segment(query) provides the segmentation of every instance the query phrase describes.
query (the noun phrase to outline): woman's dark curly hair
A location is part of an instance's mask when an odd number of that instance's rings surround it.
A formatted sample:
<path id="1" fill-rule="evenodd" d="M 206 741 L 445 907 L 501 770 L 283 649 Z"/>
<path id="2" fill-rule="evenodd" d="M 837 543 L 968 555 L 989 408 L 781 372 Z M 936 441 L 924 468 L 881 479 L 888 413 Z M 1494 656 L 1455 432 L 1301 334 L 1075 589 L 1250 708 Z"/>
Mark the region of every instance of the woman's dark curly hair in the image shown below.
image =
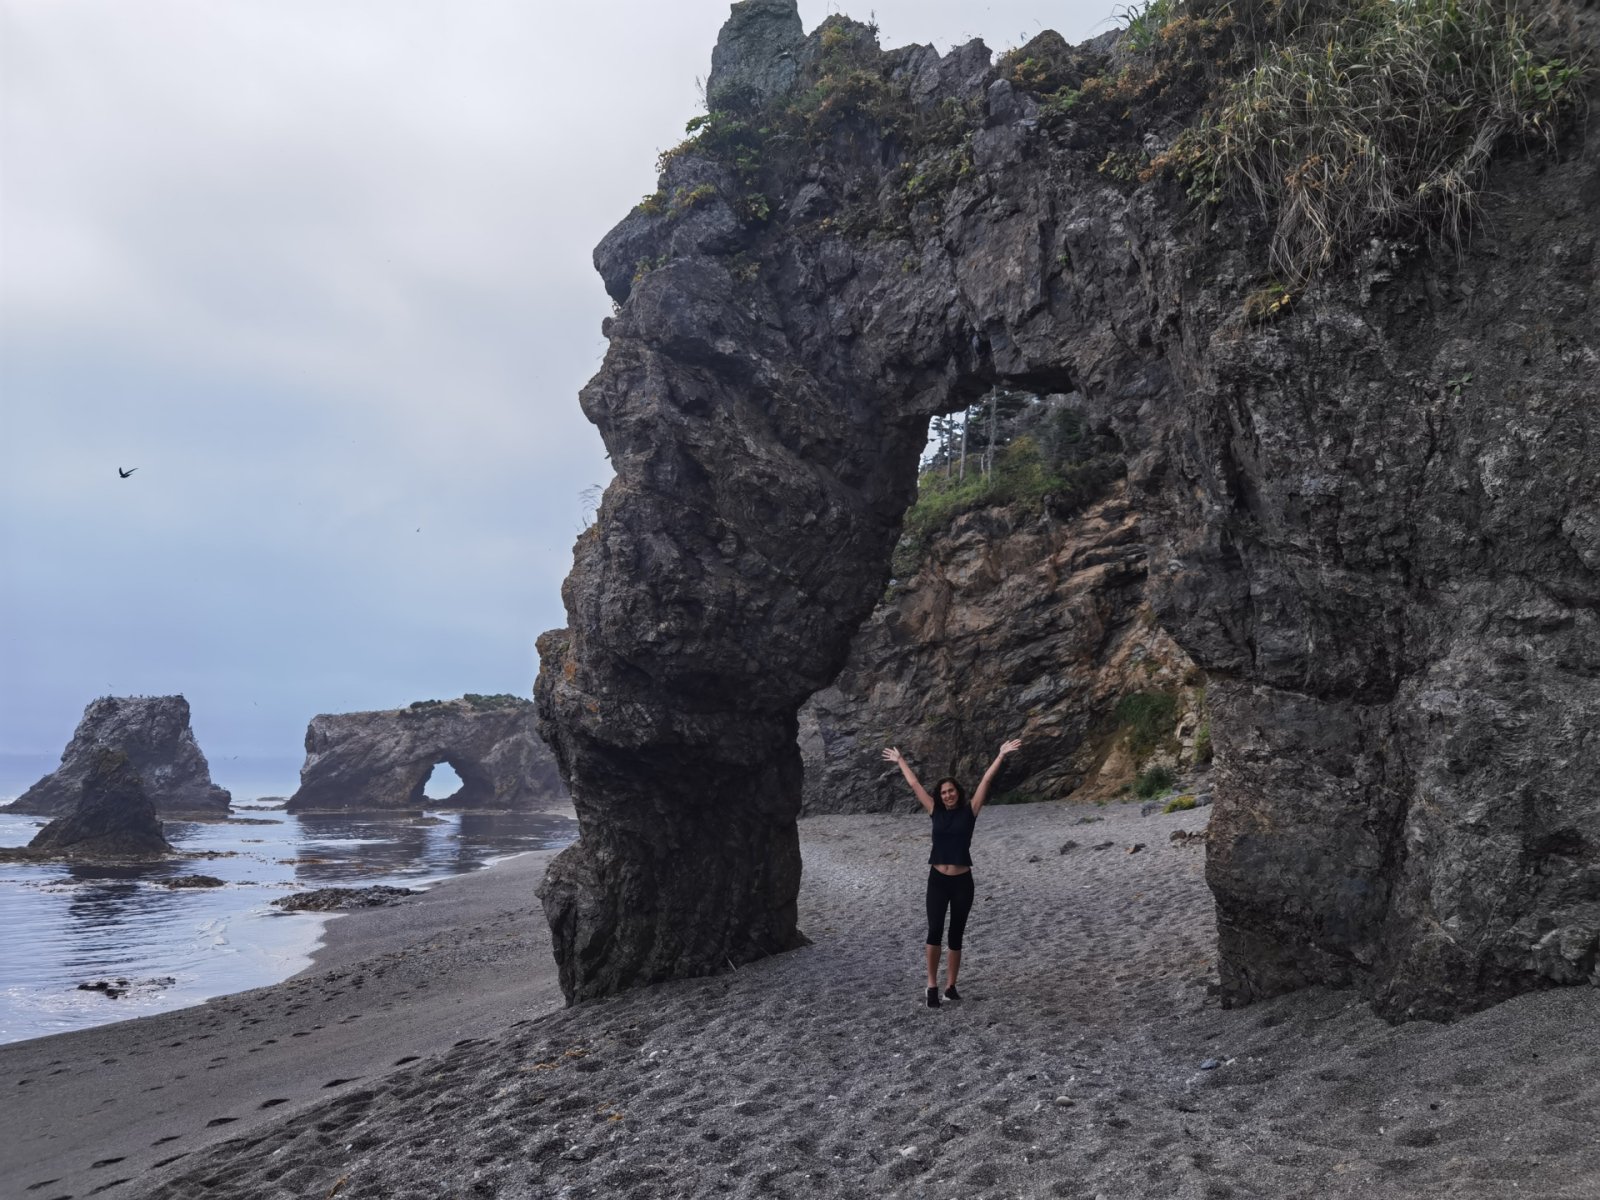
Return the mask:
<path id="1" fill-rule="evenodd" d="M 942 807 L 942 789 L 944 784 L 948 782 L 955 787 L 958 795 L 958 808 L 968 808 L 968 799 L 964 788 L 961 783 L 952 777 L 942 777 L 936 782 L 933 794 L 936 807 Z"/>

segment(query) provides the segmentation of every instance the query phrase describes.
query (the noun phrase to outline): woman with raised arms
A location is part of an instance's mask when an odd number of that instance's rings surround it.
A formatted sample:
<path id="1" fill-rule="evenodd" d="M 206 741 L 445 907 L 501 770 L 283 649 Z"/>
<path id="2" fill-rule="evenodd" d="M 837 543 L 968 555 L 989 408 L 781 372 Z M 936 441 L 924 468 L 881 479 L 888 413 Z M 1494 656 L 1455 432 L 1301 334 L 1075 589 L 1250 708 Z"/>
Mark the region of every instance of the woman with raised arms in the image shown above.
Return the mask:
<path id="1" fill-rule="evenodd" d="M 932 817 L 932 848 L 926 898 L 928 925 L 926 948 L 927 1006 L 939 1007 L 938 973 L 946 911 L 950 914 L 949 949 L 944 996 L 955 1001 L 961 1000 L 957 987 L 965 927 L 975 894 L 970 846 L 977 816 L 988 799 L 989 791 L 1005 757 L 1022 746 L 1021 740 L 1006 741 L 985 773 L 970 801 L 954 778 L 941 778 L 936 785 L 937 802 L 929 795 L 900 751 L 893 747 L 883 750 L 883 759 L 897 764 L 922 807 Z"/>

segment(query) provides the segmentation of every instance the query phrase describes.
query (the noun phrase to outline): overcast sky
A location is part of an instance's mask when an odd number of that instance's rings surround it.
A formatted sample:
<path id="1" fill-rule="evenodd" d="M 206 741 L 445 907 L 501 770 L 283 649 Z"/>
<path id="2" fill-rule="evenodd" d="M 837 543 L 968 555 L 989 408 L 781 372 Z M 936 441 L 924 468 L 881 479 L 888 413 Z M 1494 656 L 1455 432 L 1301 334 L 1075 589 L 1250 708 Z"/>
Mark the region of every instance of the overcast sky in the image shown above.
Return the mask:
<path id="1" fill-rule="evenodd" d="M 655 184 L 653 161 L 692 117 L 727 0 L 558 4 L 530 0 L 0 0 L 0 752 L 60 752 L 89 700 L 101 694 L 186 694 L 206 754 L 297 755 L 313 714 L 389 707 L 471 691 L 530 694 L 536 635 L 565 622 L 559 594 L 590 487 L 610 478 L 599 440 L 575 400 L 604 354 L 599 325 L 611 306 L 589 262 L 592 245 Z M 877 1 L 883 45 L 930 42 L 942 50 L 977 35 L 998 52 L 1052 26 L 1075 42 L 1110 28 L 1109 3 Z M 800 3 L 808 30 L 840 4 Z"/>

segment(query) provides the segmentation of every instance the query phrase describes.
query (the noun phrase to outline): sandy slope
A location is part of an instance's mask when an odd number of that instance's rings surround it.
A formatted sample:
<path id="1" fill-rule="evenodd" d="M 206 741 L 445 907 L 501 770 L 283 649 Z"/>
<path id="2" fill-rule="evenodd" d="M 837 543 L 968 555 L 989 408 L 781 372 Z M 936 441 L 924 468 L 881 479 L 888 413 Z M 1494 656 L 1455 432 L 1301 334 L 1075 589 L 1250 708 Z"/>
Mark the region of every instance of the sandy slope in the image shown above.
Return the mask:
<path id="1" fill-rule="evenodd" d="M 1221 1011 L 1203 986 L 1214 977 L 1211 901 L 1201 879 L 1201 850 L 1168 843 L 1170 831 L 1202 827 L 1205 812 L 1140 818 L 1132 805 L 1098 810 L 1044 805 L 985 812 L 974 847 L 979 882 L 960 1003 L 925 1009 L 918 967 L 927 824 L 920 817 L 832 816 L 803 822 L 802 922 L 814 945 L 714 979 L 660 986 L 567 1010 L 477 1006 L 473 1039 L 396 1068 L 401 1038 L 311 1104 L 297 1091 L 284 1119 L 258 1122 L 190 1157 L 105 1192 L 110 1197 L 493 1197 L 732 1196 L 1079 1197 L 1600 1197 L 1600 995 L 1588 987 L 1525 997 L 1452 1025 L 1386 1026 L 1350 994 L 1314 991 L 1237 1011 Z M 498 923 L 479 908 L 479 925 L 536 946 L 542 925 L 523 891 Z M 258 1008 L 328 987 L 313 975 L 256 995 Z M 388 1026 L 417 998 L 392 995 L 397 1007 L 370 1016 Z M 73 1174 L 68 1192 L 90 1194 L 81 1181 L 113 1176 L 103 1169 Z M 435 990 L 424 1024 L 447 1011 Z M 468 894 L 495 872 L 451 885 Z M 240 1039 L 231 1015 L 218 1036 Z M 462 980 L 437 980 L 449 996 Z"/>

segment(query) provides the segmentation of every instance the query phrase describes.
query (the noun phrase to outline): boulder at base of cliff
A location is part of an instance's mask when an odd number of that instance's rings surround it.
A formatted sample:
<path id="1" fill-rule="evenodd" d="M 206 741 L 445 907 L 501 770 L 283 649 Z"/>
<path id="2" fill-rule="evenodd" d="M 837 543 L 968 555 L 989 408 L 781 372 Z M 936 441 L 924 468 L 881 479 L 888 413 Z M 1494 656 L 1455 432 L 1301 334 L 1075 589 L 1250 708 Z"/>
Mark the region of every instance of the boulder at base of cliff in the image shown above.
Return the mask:
<path id="1" fill-rule="evenodd" d="M 124 754 L 156 810 L 165 816 L 227 815 L 231 794 L 212 783 L 208 763 L 191 732 L 189 702 L 181 695 L 145 697 L 101 697 L 89 703 L 56 771 L 42 778 L 5 810 L 53 816 L 72 811 L 98 751 L 111 750 Z"/>
<path id="2" fill-rule="evenodd" d="M 30 856 L 135 860 L 162 858 L 174 850 L 166 840 L 154 805 L 126 755 L 116 750 L 99 750 L 81 787 L 79 801 L 72 812 L 48 823 L 28 845 Z"/>

